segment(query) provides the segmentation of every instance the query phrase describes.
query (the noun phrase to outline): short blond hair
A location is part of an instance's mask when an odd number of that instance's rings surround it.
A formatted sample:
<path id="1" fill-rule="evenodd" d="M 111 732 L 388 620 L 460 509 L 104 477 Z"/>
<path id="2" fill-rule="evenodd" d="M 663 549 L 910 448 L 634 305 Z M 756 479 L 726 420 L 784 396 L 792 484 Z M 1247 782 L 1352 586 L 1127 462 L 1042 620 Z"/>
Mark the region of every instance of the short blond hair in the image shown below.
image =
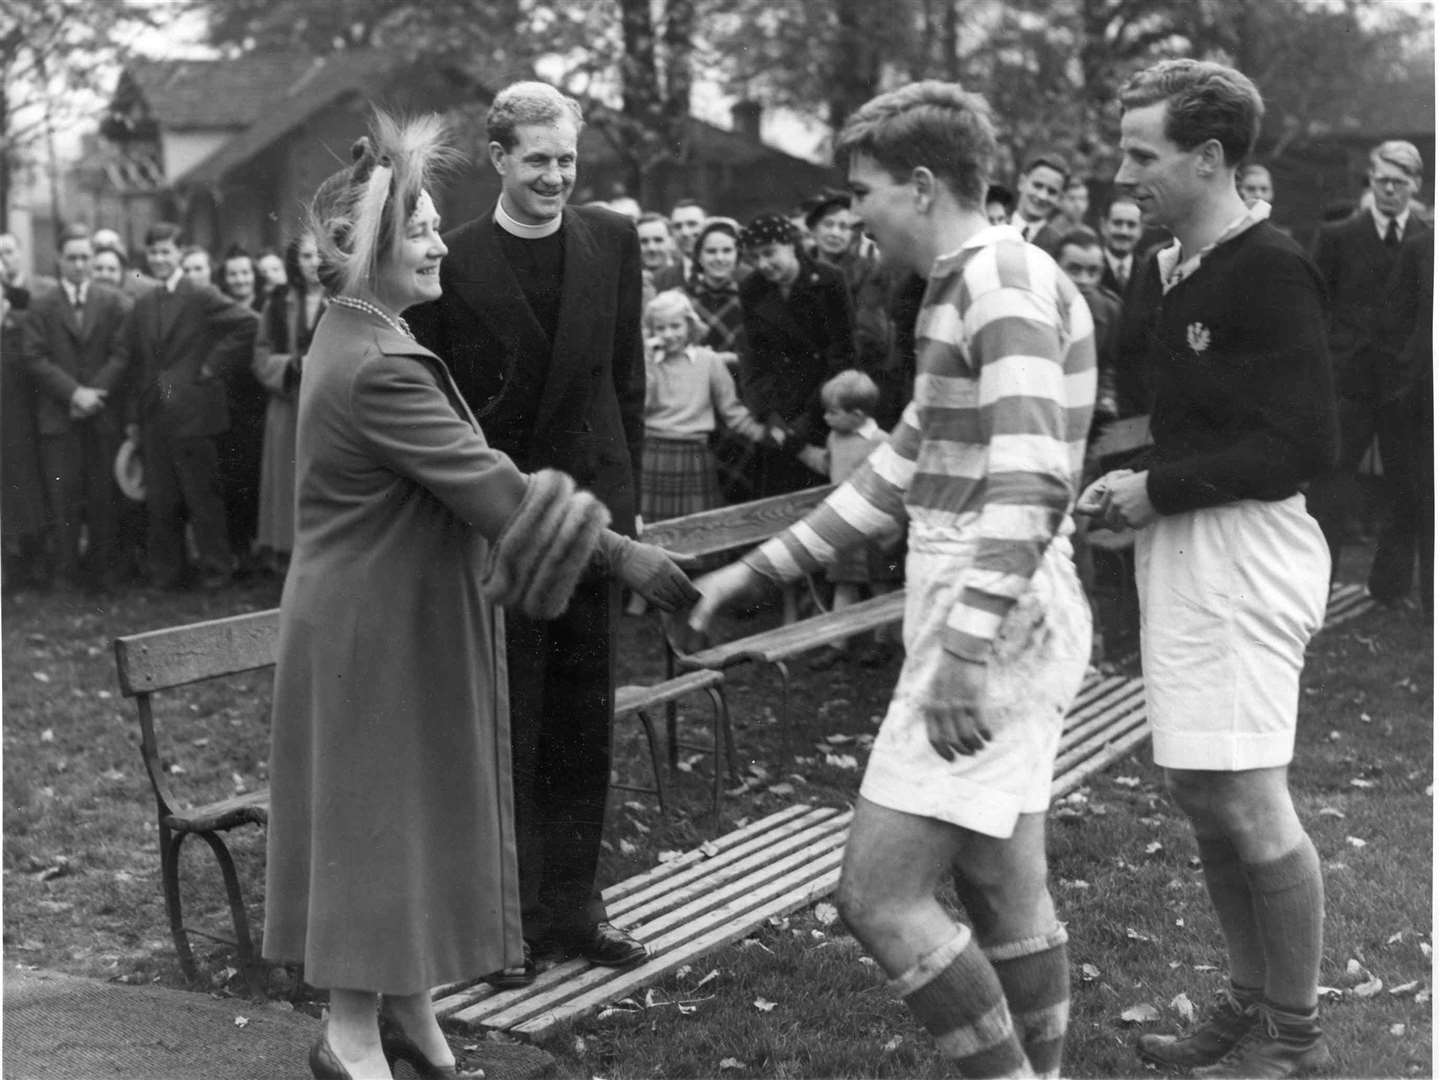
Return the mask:
<path id="1" fill-rule="evenodd" d="M 834 408 L 849 412 L 856 411 L 872 416 L 879 401 L 879 390 L 876 384 L 867 374 L 857 369 L 847 369 L 830 378 L 821 387 L 820 396 L 822 404 L 828 408 Z"/>
<path id="2" fill-rule="evenodd" d="M 679 289 L 673 288 L 658 293 L 646 306 L 643 315 L 643 326 L 646 333 L 652 333 L 655 323 L 664 318 L 684 317 L 691 330 L 689 340 L 693 343 L 701 339 L 705 334 L 706 326 L 697 313 L 688 295 Z"/>

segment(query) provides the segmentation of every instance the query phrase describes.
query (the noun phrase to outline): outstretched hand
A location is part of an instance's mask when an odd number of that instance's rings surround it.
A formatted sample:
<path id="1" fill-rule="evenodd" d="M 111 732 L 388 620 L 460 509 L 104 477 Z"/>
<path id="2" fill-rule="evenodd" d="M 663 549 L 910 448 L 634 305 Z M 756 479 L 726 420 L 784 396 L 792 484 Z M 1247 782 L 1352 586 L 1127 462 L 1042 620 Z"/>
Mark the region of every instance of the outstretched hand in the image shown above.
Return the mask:
<path id="1" fill-rule="evenodd" d="M 637 593 L 648 603 L 665 612 L 673 612 L 690 606 L 700 599 L 700 595 L 682 567 L 695 564 L 695 559 L 673 554 L 658 546 L 617 536 L 612 542 L 614 546 L 609 556 L 612 574 Z"/>
<path id="2" fill-rule="evenodd" d="M 707 631 L 717 615 L 726 608 L 747 599 L 757 598 L 763 591 L 766 579 L 742 561 L 738 561 L 699 578 L 695 584 L 701 596 L 691 613 L 688 622 L 691 628 L 702 633 Z"/>

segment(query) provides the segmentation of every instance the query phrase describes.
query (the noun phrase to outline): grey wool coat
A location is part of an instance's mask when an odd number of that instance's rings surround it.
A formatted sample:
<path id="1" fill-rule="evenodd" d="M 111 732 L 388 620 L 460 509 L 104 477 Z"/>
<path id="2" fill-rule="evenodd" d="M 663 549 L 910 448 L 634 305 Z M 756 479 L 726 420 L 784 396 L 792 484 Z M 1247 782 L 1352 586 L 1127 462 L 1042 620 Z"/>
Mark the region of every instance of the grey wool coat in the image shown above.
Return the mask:
<path id="1" fill-rule="evenodd" d="M 527 480 L 504 455 L 490 448 L 443 365 L 433 354 L 368 314 L 332 304 L 321 319 L 307 359 L 299 397 L 296 540 L 282 602 L 273 712 L 264 953 L 268 958 L 303 962 L 312 985 L 408 994 L 522 962 L 521 929 L 511 803 L 508 695 L 501 614 L 481 593 L 488 543 L 498 537 L 526 493 Z"/>

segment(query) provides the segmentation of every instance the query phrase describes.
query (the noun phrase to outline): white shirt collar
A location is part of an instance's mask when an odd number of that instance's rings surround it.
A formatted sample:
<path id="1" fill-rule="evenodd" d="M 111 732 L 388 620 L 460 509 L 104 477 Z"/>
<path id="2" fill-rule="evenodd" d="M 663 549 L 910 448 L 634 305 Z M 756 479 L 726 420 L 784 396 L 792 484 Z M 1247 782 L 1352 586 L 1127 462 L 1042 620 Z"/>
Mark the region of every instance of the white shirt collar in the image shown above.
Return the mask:
<path id="1" fill-rule="evenodd" d="M 87 294 L 88 282 L 82 282 L 77 285 L 65 279 L 61 279 L 68 299 L 72 305 L 79 305 L 83 304 Z"/>
<path id="2" fill-rule="evenodd" d="M 1262 200 L 1257 200 L 1252 206 L 1230 223 L 1216 239 L 1181 263 L 1180 258 L 1181 244 L 1178 238 L 1158 254 L 1157 259 L 1164 294 L 1174 287 L 1194 273 L 1211 251 L 1244 231 L 1269 218 L 1272 205 Z"/>
<path id="3" fill-rule="evenodd" d="M 561 228 L 562 218 L 560 214 L 540 225 L 531 225 L 519 221 L 506 211 L 502 195 L 497 201 L 494 218 L 501 229 L 514 236 L 524 239 L 539 239 L 553 235 Z"/>
<path id="4" fill-rule="evenodd" d="M 164 283 L 164 287 L 167 292 L 173 294 L 182 278 L 184 273 L 182 268 L 176 268 Z"/>
<path id="5" fill-rule="evenodd" d="M 1380 238 L 1384 241 L 1392 218 L 1382 213 L 1372 205 L 1370 212 Z M 1410 213 L 1408 205 L 1402 212 L 1394 217 L 1400 237 L 1403 238 Z"/>
<path id="6" fill-rule="evenodd" d="M 1133 264 L 1134 253 L 1122 257 L 1113 255 L 1107 248 L 1102 250 L 1105 259 L 1112 271 L 1118 275 L 1122 268 L 1128 273 Z"/>

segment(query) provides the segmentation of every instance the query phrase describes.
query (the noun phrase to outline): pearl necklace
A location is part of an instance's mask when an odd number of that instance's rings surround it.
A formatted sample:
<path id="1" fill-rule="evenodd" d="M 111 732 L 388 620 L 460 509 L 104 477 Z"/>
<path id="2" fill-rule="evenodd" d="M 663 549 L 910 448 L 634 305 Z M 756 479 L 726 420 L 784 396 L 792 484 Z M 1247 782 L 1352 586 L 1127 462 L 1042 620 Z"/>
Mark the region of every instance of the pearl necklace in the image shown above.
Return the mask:
<path id="1" fill-rule="evenodd" d="M 331 302 L 338 305 L 351 308 L 355 310 L 372 314 L 383 320 L 387 325 L 406 336 L 413 338 L 414 336 L 403 317 L 392 317 L 378 306 L 362 299 L 348 296 L 334 296 Z"/>

